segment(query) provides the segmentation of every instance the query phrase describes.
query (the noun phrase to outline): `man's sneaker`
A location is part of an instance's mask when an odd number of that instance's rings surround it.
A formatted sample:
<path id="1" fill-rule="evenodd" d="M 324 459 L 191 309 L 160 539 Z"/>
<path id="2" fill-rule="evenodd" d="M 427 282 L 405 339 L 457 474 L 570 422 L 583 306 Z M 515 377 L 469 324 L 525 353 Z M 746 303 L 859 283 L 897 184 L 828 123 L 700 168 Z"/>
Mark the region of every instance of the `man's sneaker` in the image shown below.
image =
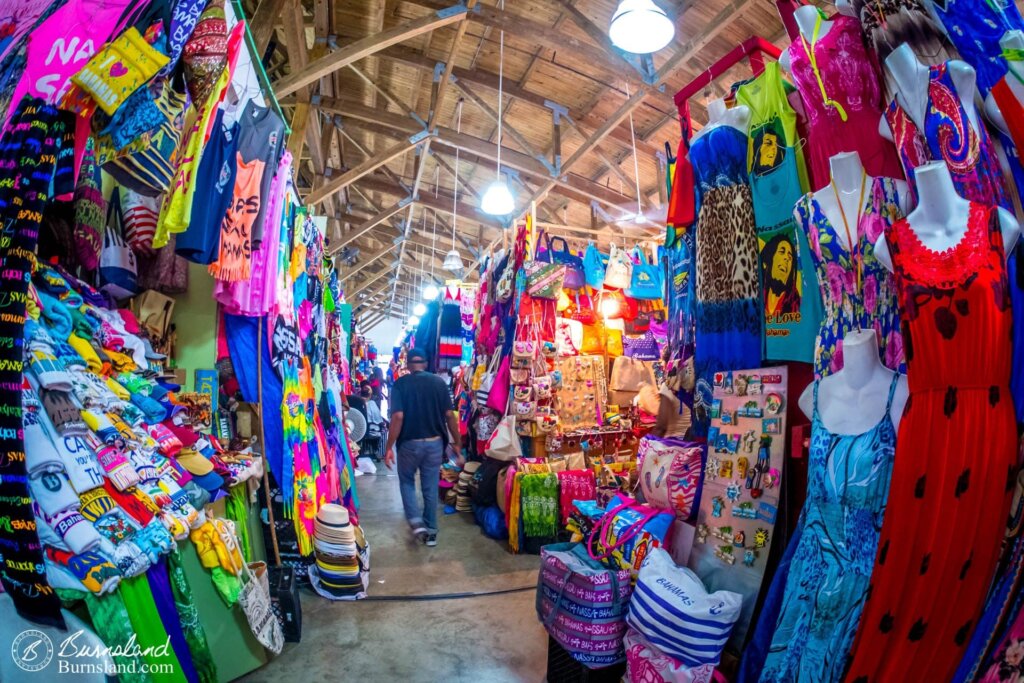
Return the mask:
<path id="1" fill-rule="evenodd" d="M 417 527 L 412 529 L 412 534 L 417 541 L 421 542 L 426 542 L 428 534 L 427 529 L 423 527 Z"/>
<path id="2" fill-rule="evenodd" d="M 435 547 L 437 544 L 437 533 L 427 533 L 425 539 L 425 545 L 429 547 Z"/>

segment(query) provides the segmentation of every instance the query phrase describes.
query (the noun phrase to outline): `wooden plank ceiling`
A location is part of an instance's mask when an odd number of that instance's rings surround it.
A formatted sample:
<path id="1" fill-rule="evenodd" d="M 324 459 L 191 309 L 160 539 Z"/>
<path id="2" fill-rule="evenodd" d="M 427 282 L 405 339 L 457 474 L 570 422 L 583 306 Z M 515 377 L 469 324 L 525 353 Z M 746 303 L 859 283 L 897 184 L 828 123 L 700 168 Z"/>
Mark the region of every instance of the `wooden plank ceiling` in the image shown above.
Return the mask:
<path id="1" fill-rule="evenodd" d="M 638 211 L 630 117 L 635 131 L 641 207 L 649 216 L 664 215 L 664 175 L 657 154 L 678 143 L 679 126 L 672 96 L 677 90 L 750 35 L 761 35 L 783 47 L 788 41 L 772 0 L 657 0 L 676 21 L 676 40 L 652 58 L 646 83 L 638 60 L 613 50 L 606 33 L 616 0 L 504 0 L 467 0 L 461 5 L 454 0 L 257 0 L 248 0 L 254 31 L 293 132 L 288 142 L 296 163 L 300 192 L 329 218 L 329 250 L 337 255 L 349 301 L 376 318 L 406 314 L 427 280 L 443 281 L 442 258 L 454 244 L 468 265 L 502 238 L 503 222 L 478 211 L 481 195 L 495 176 L 499 66 L 499 33 L 504 30 L 502 166 L 518 175 L 510 182 L 519 215 L 536 200 L 540 221 L 573 227 L 553 230 L 579 244 L 588 239 L 627 242 L 661 232 L 659 223 L 634 224 L 625 219 Z M 750 75 L 739 68 L 717 82 L 724 84 Z M 697 126 L 704 120 L 703 101 L 693 102 Z M 705 97 L 721 97 L 723 86 L 716 84 Z"/>

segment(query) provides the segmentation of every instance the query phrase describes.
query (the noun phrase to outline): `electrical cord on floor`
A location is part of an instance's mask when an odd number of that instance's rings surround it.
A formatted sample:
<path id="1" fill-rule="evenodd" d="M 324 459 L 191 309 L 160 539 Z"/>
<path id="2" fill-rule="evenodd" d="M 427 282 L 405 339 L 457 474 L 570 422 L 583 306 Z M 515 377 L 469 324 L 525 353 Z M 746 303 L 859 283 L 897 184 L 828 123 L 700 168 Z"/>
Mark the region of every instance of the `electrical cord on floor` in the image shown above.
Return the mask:
<path id="1" fill-rule="evenodd" d="M 521 587 L 491 591 L 436 594 L 424 595 L 369 595 L 359 602 L 372 601 L 405 602 L 426 601 L 460 599 L 491 596 L 536 590 L 536 584 Z"/>

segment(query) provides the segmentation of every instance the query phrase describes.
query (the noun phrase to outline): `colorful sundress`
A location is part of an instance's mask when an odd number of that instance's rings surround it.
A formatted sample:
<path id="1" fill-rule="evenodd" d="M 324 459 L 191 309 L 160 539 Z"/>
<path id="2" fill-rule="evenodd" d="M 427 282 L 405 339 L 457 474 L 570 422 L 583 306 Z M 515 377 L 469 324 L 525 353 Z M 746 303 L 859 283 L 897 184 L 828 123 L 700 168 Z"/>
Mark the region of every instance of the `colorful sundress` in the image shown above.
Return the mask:
<path id="1" fill-rule="evenodd" d="M 1003 242 L 996 208 L 971 202 L 965 234 L 955 246 L 940 252 L 926 247 L 905 219 L 897 221 L 886 234 L 901 303 L 910 395 L 900 426 L 889 496 L 869 591 L 846 680 L 850 682 L 950 681 L 979 622 L 1000 553 L 1017 470 L 1015 413 L 1009 390 L 1012 320 Z"/>
<path id="2" fill-rule="evenodd" d="M 812 189 L 820 189 L 828 184 L 830 177 L 829 159 L 837 153 L 857 151 L 868 174 L 874 176 L 902 177 L 903 173 L 894 146 L 878 133 L 878 123 L 883 106 L 879 75 L 865 48 L 858 20 L 836 14 L 827 33 L 819 37 L 820 17 L 811 39 L 794 40 L 788 49 L 791 62 L 791 73 L 801 97 L 808 120 L 808 154 Z"/>
<path id="3" fill-rule="evenodd" d="M 744 133 L 732 127 L 723 125 L 706 132 L 693 143 L 690 154 L 695 173 L 698 215 L 694 239 L 696 249 L 695 308 L 695 431 L 702 435 L 707 428 L 712 397 L 712 380 L 714 372 L 760 366 L 761 359 L 761 320 L 757 269 L 758 253 L 752 200 L 746 166 L 748 141 Z"/>
<path id="4" fill-rule="evenodd" d="M 819 382 L 815 382 L 807 497 L 800 520 L 801 528 L 785 582 L 783 601 L 760 681 L 823 683 L 842 680 L 845 661 L 856 633 L 874 561 L 888 493 L 897 435 L 891 419 L 892 402 L 900 375 L 893 376 L 884 413 L 876 425 L 862 434 L 848 435 L 830 432 L 822 422 L 818 401 Z"/>
<path id="5" fill-rule="evenodd" d="M 855 230 L 853 249 L 848 249 L 839 232 L 845 227 L 832 224 L 812 194 L 805 195 L 797 204 L 796 209 L 802 229 L 807 236 L 817 272 L 825 313 L 815 344 L 814 357 L 815 376 L 819 378 L 832 374 L 843 367 L 842 348 L 843 338 L 854 329 L 875 329 L 881 360 L 890 369 L 905 372 L 903 346 L 895 287 L 891 274 L 875 257 L 874 246 L 878 238 L 894 222 L 904 216 L 905 197 L 901 197 L 897 181 L 891 178 L 873 178 L 867 191 L 859 225 L 852 226 Z M 855 262 L 862 264 L 859 282 Z"/>
<path id="6" fill-rule="evenodd" d="M 963 198 L 984 204 L 996 204 L 1012 210 L 1012 203 L 1007 195 L 1004 178 L 990 138 L 985 128 L 976 129 L 966 112 L 951 76 L 948 62 L 929 67 L 928 103 L 925 111 L 924 132 L 894 98 L 886 110 L 885 115 L 892 132 L 907 178 L 916 197 L 915 168 L 930 161 L 943 161 L 947 164 L 958 193 Z"/>

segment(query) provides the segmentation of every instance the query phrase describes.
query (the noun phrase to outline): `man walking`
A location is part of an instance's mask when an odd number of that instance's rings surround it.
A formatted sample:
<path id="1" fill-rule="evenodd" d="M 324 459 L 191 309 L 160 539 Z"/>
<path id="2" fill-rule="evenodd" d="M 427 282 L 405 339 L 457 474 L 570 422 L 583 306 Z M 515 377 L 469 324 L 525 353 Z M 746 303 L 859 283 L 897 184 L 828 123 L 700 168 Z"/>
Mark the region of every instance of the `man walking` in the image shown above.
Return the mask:
<path id="1" fill-rule="evenodd" d="M 426 372 L 427 356 L 421 349 L 413 348 L 407 354 L 408 374 L 398 379 L 392 389 L 390 401 L 391 423 L 385 455 L 385 464 L 392 469 L 396 460 L 394 448 L 397 443 L 397 469 L 405 516 L 416 539 L 432 547 L 437 545 L 437 509 L 440 472 L 446 447 L 450 442 L 457 454 L 461 449 L 461 437 L 450 394 L 441 377 Z M 417 500 L 415 481 L 418 470 L 423 502 L 421 509 Z"/>

